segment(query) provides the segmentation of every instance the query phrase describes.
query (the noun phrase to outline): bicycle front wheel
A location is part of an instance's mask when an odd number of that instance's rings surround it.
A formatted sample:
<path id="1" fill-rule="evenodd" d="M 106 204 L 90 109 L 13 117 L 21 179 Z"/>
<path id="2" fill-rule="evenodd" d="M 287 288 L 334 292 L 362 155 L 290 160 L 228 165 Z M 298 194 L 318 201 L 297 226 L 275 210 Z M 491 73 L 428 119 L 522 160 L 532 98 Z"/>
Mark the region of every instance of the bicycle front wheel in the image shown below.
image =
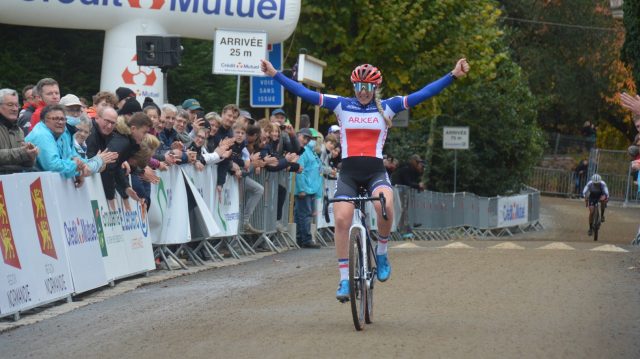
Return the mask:
<path id="1" fill-rule="evenodd" d="M 361 235 L 359 230 L 353 230 L 350 236 L 349 251 L 349 284 L 352 315 L 355 328 L 359 331 L 364 329 L 365 321 L 365 312 L 367 304 L 366 292 L 366 284 L 364 276 L 364 270 L 361 258 L 364 250 L 361 245 Z"/>
<path id="2" fill-rule="evenodd" d="M 599 206 L 595 206 L 594 210 L 593 219 L 593 227 L 594 241 L 598 240 L 599 229 L 601 224 L 601 217 L 600 210 Z"/>

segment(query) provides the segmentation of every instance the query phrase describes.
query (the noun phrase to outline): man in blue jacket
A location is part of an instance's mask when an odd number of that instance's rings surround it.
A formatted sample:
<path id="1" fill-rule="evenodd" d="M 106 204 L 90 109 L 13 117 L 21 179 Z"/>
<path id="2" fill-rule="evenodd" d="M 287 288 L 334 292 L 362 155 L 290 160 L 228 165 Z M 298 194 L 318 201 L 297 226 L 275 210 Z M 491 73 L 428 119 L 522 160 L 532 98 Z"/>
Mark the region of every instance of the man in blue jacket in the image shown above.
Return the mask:
<path id="1" fill-rule="evenodd" d="M 66 119 L 64 106 L 59 105 L 49 105 L 44 108 L 41 113 L 42 120 L 38 122 L 25 139 L 25 141 L 32 143 L 40 149 L 40 151 L 36 159 L 36 167 L 43 171 L 59 172 L 64 178 L 73 178 L 77 186 L 82 185 L 84 177 L 88 176 L 92 173 L 85 163 L 86 161 L 79 156 L 73 145 L 72 137 L 66 126 Z"/>
<path id="2" fill-rule="evenodd" d="M 299 245 L 304 248 L 320 248 L 320 245 L 314 242 L 310 232 L 312 219 L 313 207 L 316 196 L 321 194 L 322 183 L 321 168 L 321 162 L 314 150 L 316 142 L 309 128 L 302 128 L 298 133 L 298 139 L 301 145 L 304 146 L 304 151 L 297 162 L 304 170 L 296 176 L 295 187 L 295 197 L 294 218 L 297 229 L 297 233 L 296 238 Z"/>

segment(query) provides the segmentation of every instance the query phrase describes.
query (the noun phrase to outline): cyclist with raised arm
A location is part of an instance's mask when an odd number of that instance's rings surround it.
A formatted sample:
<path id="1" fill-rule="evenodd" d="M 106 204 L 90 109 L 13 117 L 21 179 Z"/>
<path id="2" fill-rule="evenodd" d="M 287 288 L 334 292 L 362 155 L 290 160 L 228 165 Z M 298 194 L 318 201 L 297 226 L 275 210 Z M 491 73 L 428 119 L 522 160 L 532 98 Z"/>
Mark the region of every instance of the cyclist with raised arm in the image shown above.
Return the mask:
<path id="1" fill-rule="evenodd" d="M 592 226 L 595 204 L 600 201 L 601 215 L 601 222 L 604 223 L 605 221 L 604 213 L 609 196 L 609 192 L 606 183 L 604 182 L 599 174 L 594 174 L 589 182 L 585 186 L 582 193 L 585 199 L 586 205 L 589 209 L 589 227 L 588 234 L 590 237 L 593 233 L 593 224 Z"/>
<path id="2" fill-rule="evenodd" d="M 334 198 L 348 198 L 358 196 L 358 187 L 364 187 L 373 198 L 383 194 L 386 199 L 386 206 L 387 219 L 383 219 L 380 201 L 374 204 L 377 215 L 378 243 L 376 250 L 378 279 L 382 282 L 389 278 L 391 269 L 387 253 L 387 244 L 393 219 L 393 199 L 392 186 L 383 163 L 382 150 L 394 114 L 415 106 L 442 91 L 456 79 L 466 75 L 470 67 L 463 57 L 456 64 L 453 70 L 438 80 L 407 96 L 397 96 L 387 99 L 381 99 L 380 88 L 383 78 L 381 73 L 375 66 L 364 64 L 357 67 L 351 72 L 351 81 L 354 87 L 355 97 L 344 97 L 319 93 L 308 89 L 299 83 L 288 78 L 276 70 L 268 60 L 261 60 L 261 70 L 268 76 L 272 77 L 286 89 L 307 102 L 327 108 L 335 113 L 340 127 L 340 141 L 342 149 L 342 167 L 338 177 Z M 335 239 L 340 279 L 336 296 L 339 301 L 343 302 L 349 299 L 348 267 L 348 232 L 353 219 L 354 205 L 348 202 L 336 202 L 333 208 L 335 224 Z"/>

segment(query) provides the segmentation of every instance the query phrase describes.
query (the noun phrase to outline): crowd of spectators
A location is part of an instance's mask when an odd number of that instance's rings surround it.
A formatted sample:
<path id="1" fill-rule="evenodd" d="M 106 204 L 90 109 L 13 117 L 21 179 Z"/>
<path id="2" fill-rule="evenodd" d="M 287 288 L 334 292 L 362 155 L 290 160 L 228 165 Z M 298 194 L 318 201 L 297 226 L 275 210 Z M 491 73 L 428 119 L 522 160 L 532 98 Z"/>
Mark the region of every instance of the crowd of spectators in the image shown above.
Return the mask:
<path id="1" fill-rule="evenodd" d="M 115 193 L 124 199 L 124 205 L 130 208 L 129 198 L 147 207 L 151 204 L 150 185 L 159 181 L 156 171 L 162 171 L 179 164 L 193 165 L 199 172 L 209 165 L 217 165 L 217 191 L 221 191 L 229 173 L 235 180 L 242 180 L 242 192 L 245 204 L 241 232 L 260 235 L 261 230 L 253 227 L 248 221 L 264 193 L 263 185 L 251 178 L 253 173 L 285 171 L 298 173 L 295 188 L 295 217 L 298 224 L 297 241 L 303 247 L 318 248 L 310 234 L 311 217 L 315 210 L 311 200 L 323 195 L 321 176 L 336 177 L 340 159 L 339 137 L 334 134 L 329 135 L 325 141 L 322 135 L 309 127 L 308 115 L 305 126 L 296 132 L 283 109 L 275 109 L 269 119 L 254 119 L 251 114 L 232 104 L 226 106 L 219 112 L 206 112 L 196 99 L 187 99 L 179 106 L 168 104 L 157 105 L 148 97 L 141 106 L 133 90 L 122 87 L 113 92 L 101 91 L 94 95 L 91 103 L 72 93 L 61 97 L 59 84 L 54 79 L 46 78 L 22 89 L 22 103 L 16 90 L 0 89 L 0 173 L 5 174 L 29 171 L 53 171 L 73 180 L 76 186 L 81 186 L 87 176 L 100 173 L 108 204 L 115 209 Z M 282 218 L 283 205 L 288 195 L 287 185 L 278 187 L 278 221 Z M 278 230 L 286 230 L 279 224 Z"/>
<path id="2" fill-rule="evenodd" d="M 232 104 L 224 106 L 219 113 L 214 111 L 206 112 L 197 99 L 186 99 L 178 106 L 171 104 L 158 105 L 149 97 L 141 105 L 132 89 L 121 87 L 112 92 L 102 90 L 93 96 L 91 104 L 75 94 L 66 94 L 61 97 L 59 85 L 54 79 L 44 78 L 35 85 L 25 86 L 20 94 L 13 89 L 0 89 L 0 174 L 30 171 L 53 171 L 73 180 L 80 187 L 87 176 L 99 173 L 109 205 L 114 209 L 116 192 L 124 199 L 124 205 L 130 208 L 129 198 L 148 207 L 151 202 L 151 184 L 160 181 L 156 173 L 178 164 L 190 164 L 200 171 L 208 165 L 217 165 L 216 191 L 221 191 L 228 175 L 237 180 L 242 180 L 243 208 L 241 232 L 260 235 L 261 230 L 250 225 L 249 219 L 263 195 L 265 188 L 251 174 L 282 171 L 297 173 L 292 190 L 295 199 L 294 218 L 297 226 L 296 239 L 301 247 L 320 248 L 311 235 L 311 223 L 317 211 L 314 200 L 327 194 L 321 178 L 336 179 L 339 173 L 341 158 L 340 127 L 332 124 L 325 136 L 312 127 L 308 116 L 302 115 L 299 130 L 295 131 L 284 109 L 275 109 L 269 118 L 254 119 L 250 113 Z M 415 154 L 401 167 L 394 158 L 385 157 L 385 166 L 394 182 L 422 190 L 422 160 Z M 279 185 L 277 200 L 278 231 L 287 230 L 280 223 L 285 202 L 289 195 L 287 186 Z"/>

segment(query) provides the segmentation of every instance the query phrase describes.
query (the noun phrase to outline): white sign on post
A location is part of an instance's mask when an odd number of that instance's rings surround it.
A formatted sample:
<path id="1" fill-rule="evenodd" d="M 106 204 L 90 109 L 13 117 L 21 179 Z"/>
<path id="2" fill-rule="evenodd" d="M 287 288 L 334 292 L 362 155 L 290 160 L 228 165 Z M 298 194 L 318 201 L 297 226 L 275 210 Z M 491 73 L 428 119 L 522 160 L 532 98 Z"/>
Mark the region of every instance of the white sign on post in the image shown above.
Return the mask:
<path id="1" fill-rule="evenodd" d="M 469 149 L 469 127 L 443 127 L 443 149 L 460 149 L 465 150 Z"/>
<path id="2" fill-rule="evenodd" d="M 264 32 L 251 32 L 224 30 L 216 30 L 214 42 L 213 73 L 215 74 L 265 76 L 260 69 L 260 60 L 266 58 L 267 54 L 267 34 Z"/>

